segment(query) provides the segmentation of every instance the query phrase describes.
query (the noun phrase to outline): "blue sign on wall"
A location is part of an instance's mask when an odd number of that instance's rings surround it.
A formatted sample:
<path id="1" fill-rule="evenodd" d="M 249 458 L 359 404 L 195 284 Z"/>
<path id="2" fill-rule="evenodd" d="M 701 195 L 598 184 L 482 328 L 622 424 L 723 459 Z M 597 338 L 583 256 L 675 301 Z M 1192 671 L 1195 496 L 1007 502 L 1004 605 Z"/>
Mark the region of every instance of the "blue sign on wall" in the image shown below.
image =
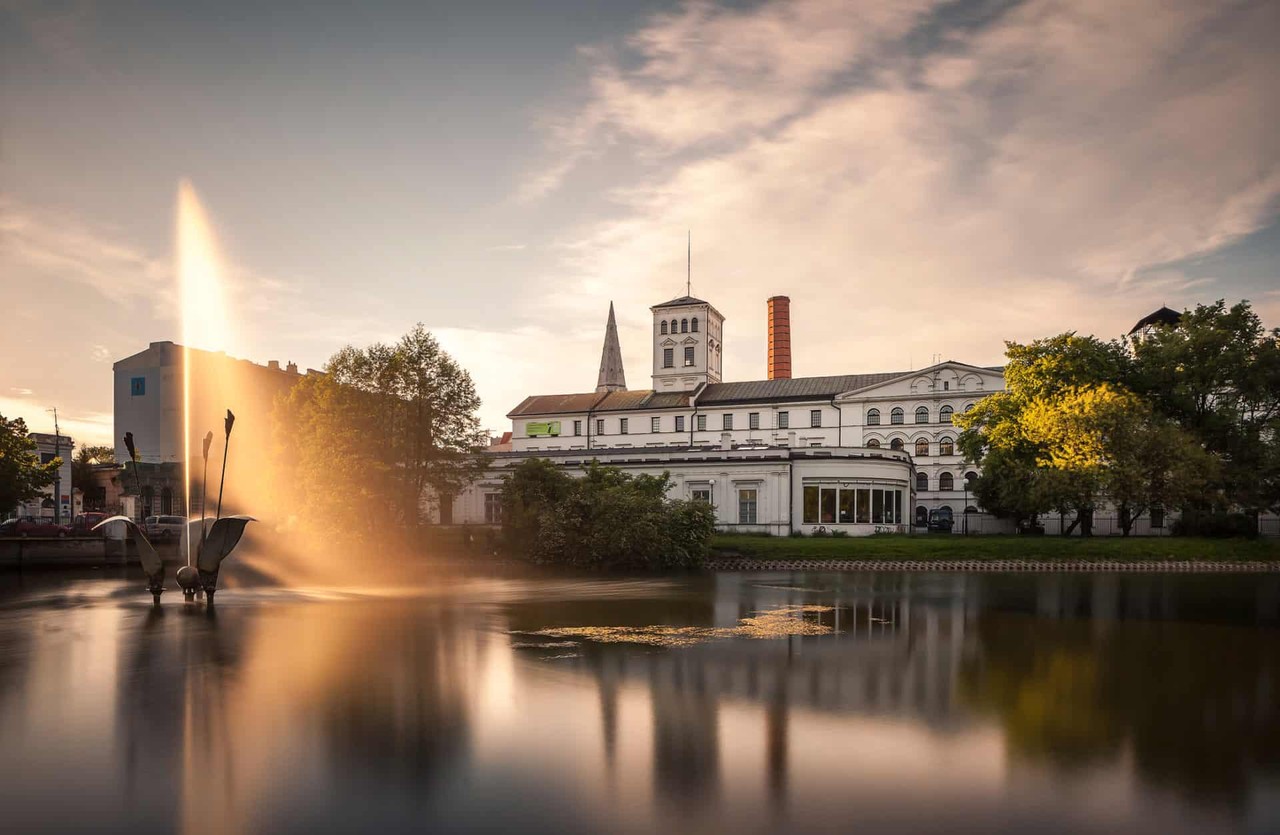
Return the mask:
<path id="1" fill-rule="evenodd" d="M 145 377 L 135 377 L 131 379 L 131 396 L 145 396 Z"/>

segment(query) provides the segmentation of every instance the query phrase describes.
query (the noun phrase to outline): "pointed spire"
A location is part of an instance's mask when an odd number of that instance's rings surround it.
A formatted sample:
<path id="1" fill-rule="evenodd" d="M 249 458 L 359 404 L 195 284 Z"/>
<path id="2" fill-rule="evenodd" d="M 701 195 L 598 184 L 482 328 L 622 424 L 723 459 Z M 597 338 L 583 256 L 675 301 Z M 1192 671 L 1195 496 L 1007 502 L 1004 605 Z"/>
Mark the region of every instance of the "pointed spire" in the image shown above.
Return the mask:
<path id="1" fill-rule="evenodd" d="M 609 312 L 596 392 L 601 393 L 615 391 L 625 391 L 626 387 L 623 364 L 613 304 L 611 301 Z"/>

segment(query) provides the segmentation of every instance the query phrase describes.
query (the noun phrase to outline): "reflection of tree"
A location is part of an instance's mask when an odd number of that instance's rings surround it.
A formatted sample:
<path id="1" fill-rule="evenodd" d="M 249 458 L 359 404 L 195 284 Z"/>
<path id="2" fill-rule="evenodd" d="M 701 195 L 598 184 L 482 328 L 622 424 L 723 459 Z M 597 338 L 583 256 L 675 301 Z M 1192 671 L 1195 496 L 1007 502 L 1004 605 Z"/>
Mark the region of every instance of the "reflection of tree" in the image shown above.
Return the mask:
<path id="1" fill-rule="evenodd" d="M 1280 717 L 1274 683 L 1280 678 L 1280 636 L 1267 629 L 1248 629 L 1180 622 L 1128 622 L 1101 633 L 1083 621 L 1057 621 L 989 613 L 978 620 L 981 654 L 966 661 L 960 673 L 959 694 L 966 702 L 999 716 L 1005 727 L 1007 743 L 1015 754 L 1065 767 L 1116 757 L 1122 749 L 1131 751 L 1139 776 L 1149 781 L 1170 786 L 1202 801 L 1243 806 L 1253 769 L 1280 769 Z"/>

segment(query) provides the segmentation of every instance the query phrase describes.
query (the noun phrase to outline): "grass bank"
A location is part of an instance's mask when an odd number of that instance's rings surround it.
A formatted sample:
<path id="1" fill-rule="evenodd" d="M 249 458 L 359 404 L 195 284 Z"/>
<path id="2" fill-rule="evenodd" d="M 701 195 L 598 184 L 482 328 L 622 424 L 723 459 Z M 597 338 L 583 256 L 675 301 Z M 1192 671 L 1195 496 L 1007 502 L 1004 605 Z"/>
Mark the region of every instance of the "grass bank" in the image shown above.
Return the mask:
<path id="1" fill-rule="evenodd" d="M 881 535 L 843 538 L 813 537 L 801 538 L 719 534 L 712 541 L 713 556 L 742 556 L 763 559 L 838 559 L 951 560 L 955 559 L 1114 560 L 1228 560 L 1233 561 L 1280 560 L 1280 538 L 1261 538 L 1253 540 L 1170 537 L 1056 537 L 928 535 Z"/>

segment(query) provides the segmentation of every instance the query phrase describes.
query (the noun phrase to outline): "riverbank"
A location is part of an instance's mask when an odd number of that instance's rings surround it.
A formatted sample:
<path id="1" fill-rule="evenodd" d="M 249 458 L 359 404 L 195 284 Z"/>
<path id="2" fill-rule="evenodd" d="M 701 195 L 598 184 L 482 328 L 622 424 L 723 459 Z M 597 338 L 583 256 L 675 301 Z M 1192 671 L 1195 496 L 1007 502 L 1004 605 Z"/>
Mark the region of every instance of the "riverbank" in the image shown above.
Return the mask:
<path id="1" fill-rule="evenodd" d="M 1182 537 L 1047 537 L 931 535 L 882 535 L 867 537 L 773 537 L 721 534 L 712 539 L 712 568 L 731 562 L 742 567 L 752 567 L 752 562 L 841 561 L 979 562 L 1060 563 L 1159 563 L 1182 562 L 1215 563 L 1280 563 L 1280 538 L 1216 539 Z"/>

